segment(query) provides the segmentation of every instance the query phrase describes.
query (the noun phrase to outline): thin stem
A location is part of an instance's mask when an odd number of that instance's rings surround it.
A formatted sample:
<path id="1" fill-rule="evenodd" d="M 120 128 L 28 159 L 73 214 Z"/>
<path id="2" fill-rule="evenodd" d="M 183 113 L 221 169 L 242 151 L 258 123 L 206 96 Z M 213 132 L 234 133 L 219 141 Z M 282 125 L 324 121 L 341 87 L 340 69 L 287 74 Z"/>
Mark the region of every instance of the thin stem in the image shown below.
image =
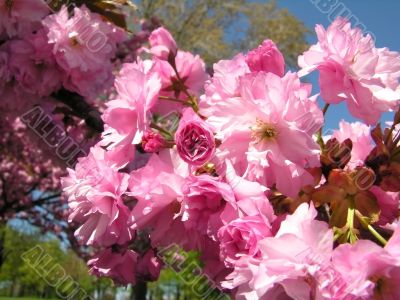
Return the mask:
<path id="1" fill-rule="evenodd" d="M 358 239 L 357 235 L 355 233 L 354 228 L 355 208 L 355 202 L 353 198 L 351 197 L 347 199 L 349 203 L 349 207 L 348 209 L 346 226 L 348 230 L 347 235 L 347 241 L 348 241 L 352 244 L 354 244 Z"/>
<path id="2" fill-rule="evenodd" d="M 358 219 L 364 227 L 366 227 L 375 238 L 379 241 L 385 246 L 387 243 L 386 239 L 381 236 L 365 219 L 363 215 L 358 211 L 356 209 L 355 213 Z"/>
<path id="3" fill-rule="evenodd" d="M 178 102 L 182 104 L 185 104 L 185 102 L 179 99 L 175 98 L 173 98 L 165 96 L 159 96 L 159 99 L 164 100 L 176 102 Z"/>
<path id="4" fill-rule="evenodd" d="M 174 98 L 163 96 L 159 96 L 160 100 L 163 100 L 175 102 L 182 104 L 184 106 L 194 107 L 193 106 L 193 105 L 191 101 L 187 101 L 187 102 Z"/>
<path id="5" fill-rule="evenodd" d="M 181 85 L 182 88 L 183 86 L 183 89 L 182 89 L 186 96 L 190 99 L 192 99 L 192 94 L 191 96 L 183 82 L 182 78 L 181 78 L 176 66 L 175 60 L 173 60 L 170 64 L 172 67 Z"/>
<path id="6" fill-rule="evenodd" d="M 50 195 L 43 198 L 37 199 L 39 200 L 35 200 L 32 202 L 36 205 L 40 202 L 45 202 L 52 199 L 57 198 L 61 196 L 61 193 L 55 193 L 57 194 Z"/>
<path id="7" fill-rule="evenodd" d="M 347 217 L 347 225 L 350 226 L 348 227 L 352 229 L 354 228 L 354 224 L 355 208 L 353 207 L 349 207 Z"/>
<path id="8" fill-rule="evenodd" d="M 321 150 L 325 148 L 325 146 L 322 136 L 322 127 L 317 133 L 317 143 L 320 145 L 321 149 Z"/>
<path id="9" fill-rule="evenodd" d="M 163 128 L 154 123 L 152 123 L 151 122 L 150 127 L 159 131 L 167 135 L 172 138 L 173 138 L 171 133 Z"/>
<path id="10" fill-rule="evenodd" d="M 325 116 L 330 106 L 330 104 L 328 103 L 326 104 L 325 105 L 322 111 L 324 116 Z"/>
<path id="11" fill-rule="evenodd" d="M 322 134 L 323 126 L 319 129 L 319 130 L 317 134 L 317 141 L 321 148 L 322 150 L 325 146 L 325 144 L 323 140 Z M 331 104 L 327 103 L 322 110 L 324 116 L 325 116 L 330 106 L 330 105 Z"/>

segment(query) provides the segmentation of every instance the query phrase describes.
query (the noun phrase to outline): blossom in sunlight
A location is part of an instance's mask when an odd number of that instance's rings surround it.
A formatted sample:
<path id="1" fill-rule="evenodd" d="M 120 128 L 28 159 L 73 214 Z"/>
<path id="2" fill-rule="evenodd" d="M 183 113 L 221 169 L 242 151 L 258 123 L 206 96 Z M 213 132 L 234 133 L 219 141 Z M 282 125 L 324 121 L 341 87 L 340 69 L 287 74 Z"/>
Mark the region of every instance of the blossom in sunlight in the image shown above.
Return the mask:
<path id="1" fill-rule="evenodd" d="M 252 180 L 257 180 L 269 187 L 275 184 L 280 191 L 290 196 L 296 195 L 301 187 L 312 182 L 313 178 L 304 168 L 319 166 L 319 148 L 312 136 L 321 125 L 323 120 L 322 113 L 315 100 L 309 96 L 311 86 L 301 83 L 295 73 L 288 73 L 282 78 L 272 73 L 261 73 L 245 75 L 241 78 L 239 96 L 227 99 L 229 106 L 223 101 L 214 104 L 212 109 L 213 113 L 208 116 L 207 122 L 215 127 L 217 139 L 221 140 L 220 151 L 219 155 L 230 159 L 238 170 Z"/>
<path id="2" fill-rule="evenodd" d="M 249 52 L 246 57 L 246 61 L 251 71 L 254 72 L 260 71 L 271 72 L 277 75 L 282 77 L 285 72 L 285 63 L 284 58 L 282 54 L 277 47 L 273 41 L 269 40 L 265 40 L 259 47 Z"/>
<path id="3" fill-rule="evenodd" d="M 144 133 L 150 128 L 150 109 L 155 105 L 161 86 L 160 80 L 157 74 L 145 74 L 138 64 L 124 64 L 121 70 L 115 81 L 115 85 L 117 93 L 116 99 L 108 102 L 107 107 L 103 115 L 103 119 L 105 123 L 105 129 L 103 136 L 102 144 L 112 149 L 119 147 L 128 147 L 134 144 L 140 144 Z"/>
<path id="4" fill-rule="evenodd" d="M 281 224 L 275 236 L 266 237 L 258 242 L 260 253 L 259 257 L 244 256 L 235 262 L 234 270 L 223 284 L 225 288 L 233 288 L 238 287 L 237 294 L 245 299 L 273 299 L 277 293 L 293 299 L 308 299 L 309 295 L 319 295 L 318 287 L 314 284 L 322 273 L 330 270 L 330 263 L 333 244 L 333 234 L 326 223 L 315 220 L 317 213 L 314 207 L 303 204 L 292 215 L 288 216 Z"/>
<path id="5" fill-rule="evenodd" d="M 299 58 L 299 64 L 302 69 L 299 74 L 303 76 L 308 74 L 315 70 L 319 71 L 320 75 L 319 79 L 322 99 L 333 105 L 345 100 L 351 114 L 369 124 L 376 124 L 379 120 L 382 113 L 396 108 L 400 100 L 399 80 L 400 74 L 400 56 L 399 52 L 393 52 L 386 48 L 376 48 L 370 35 L 363 36 L 361 29 L 351 27 L 351 23 L 346 19 L 339 17 L 326 30 L 320 25 L 315 26 L 318 39 L 318 43 L 314 45 Z"/>
<path id="6" fill-rule="evenodd" d="M 342 120 L 339 124 L 339 129 L 333 132 L 333 137 L 337 139 L 341 143 L 347 139 L 351 139 L 352 141 L 351 159 L 348 165 L 350 168 L 354 168 L 358 166 L 363 164 L 364 161 L 370 153 L 374 147 L 372 138 L 370 134 L 371 128 L 368 126 L 359 122 L 351 123 Z"/>
<path id="7" fill-rule="evenodd" d="M 275 43 L 267 38 L 259 47 L 214 64 L 213 71 L 208 70 L 201 57 L 179 49 L 172 35 L 154 19 L 137 39 L 118 47 L 118 63 L 112 64 L 120 31 L 83 6 L 69 18 L 66 8 L 43 19 L 45 30 L 36 32 L 35 44 L 29 35 L 8 40 L 0 45 L 0 90 L 4 95 L 1 105 L 7 108 L 14 96 L 29 92 L 37 95 L 31 102 L 62 87 L 84 95 L 87 90 L 99 90 L 115 77 L 114 88 L 105 96 L 104 107 L 99 104 L 104 129 L 87 155 L 79 158 L 75 166 L 62 181 L 64 195 L 67 199 L 69 220 L 81 245 L 90 246 L 95 254 L 88 264 L 92 274 L 113 279 L 116 284 L 126 285 L 158 280 L 163 267 L 169 267 L 196 280 L 203 299 L 214 298 L 215 288 L 236 300 L 309 300 L 398 299 L 400 276 L 400 205 L 398 175 L 400 168 L 399 129 L 400 111 L 395 114 L 393 123 L 373 127 L 383 112 L 397 109 L 399 97 L 400 56 L 386 48 L 377 49 L 369 36 L 363 36 L 360 29 L 353 29 L 345 19 L 338 18 L 327 30 L 317 26 L 318 43 L 300 57 L 301 72 L 285 72 L 285 59 Z M 325 117 L 326 108 L 321 109 L 312 85 L 301 81 L 300 77 L 315 70 L 320 72 L 321 95 L 327 103 L 347 102 L 350 112 L 365 122 L 349 123 L 343 120 L 328 139 Z M 101 30 L 110 42 L 94 56 L 85 43 L 86 27 Z M 70 121 L 64 113 L 73 106 L 63 102 L 61 120 Z M 123 56 L 132 42 L 138 51 Z M 7 161 L 5 170 L 13 166 Z"/>
<path id="8" fill-rule="evenodd" d="M 397 286 L 400 279 L 400 266 L 396 258 L 390 255 L 388 251 L 370 241 L 362 240 L 353 245 L 348 244 L 344 244 L 335 249 L 332 258 L 334 265 L 348 285 L 347 293 L 357 299 L 396 299 L 400 297 L 400 292 Z"/>
<path id="9" fill-rule="evenodd" d="M 259 241 L 267 237 L 272 236 L 271 230 L 272 228 L 267 219 L 261 215 L 257 215 L 255 216 L 248 216 L 234 220 L 220 229 L 218 235 L 221 245 L 221 254 L 223 258 L 227 263 L 231 263 L 237 260 L 242 256 L 249 256 L 260 257 L 261 253 L 258 245 Z"/>
<path id="10" fill-rule="evenodd" d="M 215 235 L 222 223 L 220 215 L 224 207 L 226 202 L 234 202 L 235 200 L 234 193 L 230 186 L 214 177 L 205 174 L 198 176 L 192 176 L 187 178 L 182 188 L 183 195 L 182 204 L 182 220 L 186 228 L 197 230 L 204 234 Z"/>
<path id="11" fill-rule="evenodd" d="M 176 71 L 169 62 L 158 59 L 154 59 L 151 68 L 149 72 L 157 73 L 161 79 L 162 87 L 160 95 L 164 97 L 180 100 L 182 102 L 164 100 L 159 102 L 154 108 L 153 112 L 164 115 L 172 111 L 181 112 L 189 100 L 187 94 L 190 94 L 197 97 L 203 92 L 205 82 L 209 77 L 206 71 L 206 66 L 204 62 L 200 57 L 189 52 L 178 50 L 174 62 L 176 67 Z M 180 80 L 176 72 L 177 70 Z"/>
<path id="12" fill-rule="evenodd" d="M 185 109 L 175 136 L 175 140 L 179 154 L 184 161 L 190 164 L 200 166 L 207 162 L 211 158 L 215 151 L 215 142 L 212 127 L 203 120 L 194 112 L 192 108 Z"/>
<path id="13" fill-rule="evenodd" d="M 177 46 L 175 41 L 169 31 L 162 27 L 160 27 L 153 31 L 150 36 L 149 40 L 151 47 L 151 53 L 158 58 L 164 60 L 168 60 L 171 54 L 172 57 L 176 56 L 177 50 Z"/>
<path id="14" fill-rule="evenodd" d="M 70 223 L 73 221 L 82 224 L 74 234 L 82 244 L 92 245 L 109 246 L 116 244 L 124 244 L 132 239 L 134 232 L 129 226 L 129 218 L 130 212 L 128 208 L 124 203 L 122 196 L 127 192 L 129 175 L 122 173 L 111 167 L 108 161 L 104 150 L 99 147 L 94 147 L 88 156 L 80 159 L 74 171 L 69 169 L 69 176 L 62 179 L 62 183 L 65 193 L 69 196 L 69 200 L 68 204 L 71 211 L 69 218 Z"/>
<path id="15" fill-rule="evenodd" d="M 184 163 L 173 151 L 165 150 L 158 155 L 152 155 L 148 163 L 142 168 L 131 172 L 129 182 L 130 195 L 136 199 L 137 203 L 131 212 L 131 220 L 133 228 L 142 230 L 151 229 L 150 233 L 153 243 L 157 243 L 159 239 L 164 238 L 174 220 L 174 216 L 179 214 L 180 210 L 182 193 L 181 187 L 183 186 L 185 172 L 181 173 L 174 171 L 185 167 Z"/>

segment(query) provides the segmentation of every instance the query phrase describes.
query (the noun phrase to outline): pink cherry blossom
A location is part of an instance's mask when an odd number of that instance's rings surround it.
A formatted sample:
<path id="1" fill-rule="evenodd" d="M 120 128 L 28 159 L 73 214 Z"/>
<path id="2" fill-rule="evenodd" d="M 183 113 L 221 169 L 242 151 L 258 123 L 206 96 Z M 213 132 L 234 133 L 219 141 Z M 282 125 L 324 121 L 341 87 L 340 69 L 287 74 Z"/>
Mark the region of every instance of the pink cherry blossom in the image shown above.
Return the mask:
<path id="1" fill-rule="evenodd" d="M 114 244 L 124 244 L 133 238 L 134 231 L 129 226 L 129 218 L 130 212 L 128 208 L 124 203 L 122 196 L 127 192 L 129 176 L 128 174 L 121 173 L 110 167 L 105 159 L 105 151 L 99 147 L 94 147 L 88 156 L 79 160 L 75 170 L 69 169 L 69 177 L 63 178 L 62 182 L 64 191 L 69 198 L 69 206 L 71 210 L 69 221 L 73 221 L 82 224 L 75 233 L 76 236 L 81 243 L 91 245 L 110 246 Z"/>
<path id="2" fill-rule="evenodd" d="M 175 217 L 179 215 L 181 208 L 182 191 L 181 190 L 184 180 L 183 176 L 187 176 L 188 172 L 188 167 L 179 158 L 174 151 L 162 150 L 159 155 L 153 154 L 146 166 L 140 169 L 131 172 L 129 182 L 130 195 L 136 198 L 137 202 L 131 213 L 132 229 L 151 229 L 152 242 L 157 244 L 158 240 L 162 238 L 169 229 Z M 180 169 L 182 173 L 176 171 Z"/>
<path id="3" fill-rule="evenodd" d="M 259 47 L 249 52 L 246 57 L 246 61 L 249 67 L 252 72 L 261 72 L 259 71 L 271 72 L 277 75 L 282 77 L 285 72 L 285 63 L 284 58 L 282 54 L 277 47 L 273 41 L 269 40 L 265 40 Z"/>
<path id="4" fill-rule="evenodd" d="M 263 185 L 270 186 L 276 184 L 278 189 L 285 194 L 292 196 L 296 195 L 302 186 L 312 183 L 314 179 L 305 171 L 305 167 L 314 167 L 319 165 L 319 148 L 312 136 L 321 125 L 323 120 L 322 114 L 314 99 L 310 98 L 310 86 L 301 84 L 296 74 L 288 73 L 282 78 L 272 73 L 259 73 L 243 76 L 240 83 L 240 97 L 230 98 L 228 107 L 224 101 L 218 102 L 213 106 L 211 116 L 209 110 L 199 113 L 207 113 L 207 122 L 215 127 L 217 133 L 216 138 L 221 140 L 220 155 L 230 159 L 239 172 L 252 180 L 259 180 Z"/>
<path id="5" fill-rule="evenodd" d="M 246 57 L 242 54 L 238 54 L 231 60 L 222 60 L 215 64 L 213 68 L 214 72 L 212 79 L 205 84 L 205 95 L 202 96 L 199 105 L 202 112 L 206 116 L 214 114 L 214 105 L 228 105 L 229 102 L 228 99 L 239 95 L 239 83 L 241 76 L 242 76 L 251 72 L 246 62 Z"/>
<path id="6" fill-rule="evenodd" d="M 122 285 L 135 284 L 136 282 L 136 273 L 138 254 L 131 250 L 127 250 L 123 253 L 114 252 L 109 248 L 104 250 L 99 253 L 92 259 L 88 261 L 88 265 L 90 269 L 90 273 L 97 276 L 102 277 L 108 277 L 113 279 L 117 283 Z"/>
<path id="7" fill-rule="evenodd" d="M 200 166 L 206 163 L 213 155 L 215 151 L 215 141 L 212 127 L 204 121 L 194 112 L 192 108 L 186 108 L 184 111 L 175 135 L 175 140 L 179 154 L 183 160 L 192 165 Z"/>
<path id="8" fill-rule="evenodd" d="M 149 249 L 143 256 L 138 259 L 138 262 L 136 268 L 136 277 L 143 281 L 154 281 L 158 279 L 161 271 L 162 263 L 158 257 L 156 255 L 153 249 Z"/>
<path id="9" fill-rule="evenodd" d="M 265 217 L 259 216 L 248 216 L 235 220 L 219 229 L 218 234 L 218 238 L 221 244 L 221 256 L 226 262 L 231 263 L 240 258 L 241 255 L 253 256 L 254 257 L 259 257 L 261 253 L 258 247 L 258 242 L 267 237 L 272 236 L 271 229 L 271 225 Z"/>
<path id="10" fill-rule="evenodd" d="M 364 161 L 370 153 L 374 147 L 373 141 L 371 137 L 371 128 L 364 124 L 357 122 L 353 123 L 349 123 L 343 120 L 339 124 L 339 130 L 334 130 L 333 137 L 337 139 L 341 143 L 347 139 L 351 139 L 353 143 L 351 154 L 351 159 L 348 165 L 352 169 L 363 164 Z"/>
<path id="11" fill-rule="evenodd" d="M 235 299 L 257 300 L 278 299 L 315 300 L 400 299 L 396 286 L 400 279 L 399 193 L 388 193 L 383 190 L 385 180 L 393 181 L 398 170 L 397 157 L 398 128 L 371 131 L 367 124 L 342 122 L 332 136 L 340 142 L 350 139 L 353 145 L 350 162 L 343 168 L 327 163 L 326 145 L 320 136 L 325 118 L 317 103 L 317 96 L 311 96 L 312 85 L 300 82 L 299 73 L 285 72 L 284 58 L 272 41 L 266 39 L 257 49 L 214 64 L 214 74 L 210 78 L 200 57 L 178 49 L 170 33 L 153 21 L 134 39 L 120 45 L 122 32 L 83 6 L 70 17 L 65 8 L 43 19 L 44 30 L 7 40 L 0 47 L 0 91 L 4 97 L 0 107 L 12 112 L 10 99 L 33 94 L 30 105 L 41 103 L 40 95 L 56 91 L 60 86 L 83 95 L 106 89 L 107 102 L 101 112 L 105 130 L 86 156 L 81 158 L 62 183 L 69 210 L 69 220 L 80 243 L 92 247 L 97 253 L 89 263 L 92 274 L 112 278 L 116 283 L 125 285 L 157 280 L 165 260 L 161 259 L 166 248 L 175 248 L 172 258 L 181 268 L 185 263 L 185 250 L 199 253 L 200 266 L 192 272 Z M 376 49 L 371 40 L 343 19 L 339 19 L 327 30 L 317 27 L 319 42 L 299 59 L 303 67 L 300 76 L 319 69 L 321 76 L 321 94 L 329 104 L 347 100 L 352 113 L 370 123 L 379 119 L 382 112 L 396 107 L 399 93 L 400 59 L 398 54 L 385 49 Z M 363 191 L 352 183 L 360 166 L 377 175 L 374 185 Z M 95 27 L 106 36 L 108 42 L 93 58 L 87 37 Z M 59 121 L 69 120 L 68 105 L 59 108 L 54 100 L 48 111 L 62 111 Z M 51 68 L 59 71 L 58 87 L 51 84 Z M 108 89 L 106 84 L 114 78 L 113 69 L 118 70 L 113 89 Z M 374 204 L 380 207 L 379 221 L 369 218 L 376 210 Z M 8 160 L 0 166 L 7 171 L 14 166 Z M 150 50 L 140 46 L 149 38 Z M 363 197 L 377 202 L 370 204 L 359 200 Z M 0 179 L 0 193 L 4 193 L 4 183 Z M 95 101 L 96 97 L 87 96 L 85 101 Z M 119 61 L 113 62 L 117 47 Z M 34 85 L 37 76 L 43 85 Z M 35 62 L 44 63 L 37 71 Z M 78 137 L 84 133 L 71 129 Z M 399 122 L 397 113 L 393 122 Z M 202 298 L 213 297 L 209 293 Z"/>
<path id="12" fill-rule="evenodd" d="M 145 152 L 154 153 L 159 151 L 165 144 L 165 140 L 159 133 L 149 130 L 143 134 L 142 141 L 142 147 Z"/>
<path id="13" fill-rule="evenodd" d="M 159 77 L 155 74 L 145 74 L 142 70 L 140 65 L 134 64 L 124 64 L 118 76 L 115 81 L 115 86 L 118 94 L 116 99 L 108 102 L 107 107 L 102 117 L 105 123 L 105 129 L 103 136 L 102 144 L 110 149 L 113 149 L 120 146 L 132 145 L 141 143 L 143 134 L 150 128 L 150 109 L 155 105 L 161 85 Z"/>
<path id="14" fill-rule="evenodd" d="M 400 263 L 400 227 L 397 227 L 394 231 L 393 235 L 392 236 L 389 240 L 386 246 L 385 245 L 385 250 L 392 255 L 392 257 L 396 259 L 398 266 Z"/>
<path id="15" fill-rule="evenodd" d="M 381 188 L 377 186 L 373 186 L 370 190 L 375 196 L 381 211 L 379 216 L 379 220 L 378 225 L 384 225 L 389 224 L 396 220 L 399 216 L 400 202 L 400 197 L 399 193 L 389 192 L 384 192 Z"/>
<path id="16" fill-rule="evenodd" d="M 345 100 L 352 115 L 370 124 L 377 123 L 382 113 L 393 109 L 398 105 L 400 98 L 398 79 L 400 75 L 400 53 L 390 51 L 386 48 L 376 48 L 370 35 L 364 36 L 360 28 L 351 28 L 351 24 L 347 19 L 337 18 L 326 30 L 320 25 L 315 26 L 318 39 L 318 43 L 312 46 L 304 55 L 299 57 L 299 65 L 303 68 L 300 72 L 301 77 L 315 70 L 320 71 L 320 86 L 322 98 L 328 103 L 336 104 Z"/>
<path id="17" fill-rule="evenodd" d="M 238 175 L 231 162 L 227 160 L 224 165 L 220 168 L 220 171 L 225 177 L 226 182 L 230 185 L 237 201 L 226 207 L 224 213 L 220 216 L 225 225 L 238 218 L 248 216 L 257 216 L 262 215 L 267 219 L 266 223 L 272 224 L 276 219 L 273 208 L 266 195 L 266 189 L 260 184 L 258 182 L 250 181 Z"/>
<path id="18" fill-rule="evenodd" d="M 162 60 L 167 60 L 171 57 L 175 57 L 177 52 L 177 46 L 175 41 L 169 31 L 162 27 L 160 27 L 152 32 L 149 38 L 149 40 L 151 47 L 151 53 L 158 58 Z"/>
<path id="19" fill-rule="evenodd" d="M 115 43 L 124 39 L 124 34 L 114 26 L 109 23 L 105 23 L 98 14 L 90 12 L 84 5 L 79 8 L 74 8 L 74 16 L 69 19 L 67 7 L 63 6 L 59 13 L 51 15 L 44 19 L 43 23 L 48 32 L 49 43 L 53 45 L 53 50 L 58 63 L 64 70 L 69 71 L 76 68 L 84 72 L 91 70 L 99 70 L 106 60 L 112 58 L 115 54 L 116 48 Z"/>
<path id="20" fill-rule="evenodd" d="M 104 22 L 100 15 L 90 12 L 84 5 L 79 8 L 74 8 L 74 16 L 69 18 L 67 6 L 63 6 L 59 12 L 48 16 L 42 22 L 47 31 L 48 39 L 49 43 L 53 46 L 53 52 L 59 66 L 65 71 L 64 82 L 64 86 L 68 89 L 79 93 L 84 96 L 96 96 L 98 93 L 107 88 L 112 84 L 112 67 L 110 59 L 114 57 L 116 52 L 116 44 L 125 40 L 125 33 L 120 29 L 110 23 Z"/>
<path id="21" fill-rule="evenodd" d="M 357 299 L 396 299 L 400 297 L 400 293 L 397 287 L 400 277 L 400 266 L 392 256 L 382 248 L 370 241 L 364 240 L 360 240 L 355 245 L 345 244 L 341 245 L 334 250 L 332 261 L 335 267 L 342 275 L 348 285 L 346 291 Z"/>
<path id="22" fill-rule="evenodd" d="M 193 55 L 192 53 L 179 50 L 178 51 L 174 61 L 176 68 L 175 70 L 169 62 L 157 59 L 154 60 L 151 67 L 150 72 L 155 72 L 160 76 L 162 84 L 161 96 L 181 100 L 181 103 L 165 100 L 161 101 L 153 108 L 153 112 L 164 115 L 174 111 L 181 112 L 184 107 L 183 103 L 189 101 L 187 94 L 188 93 L 194 96 L 200 96 L 204 89 L 204 84 L 209 77 L 206 71 L 206 67 L 204 61 L 197 55 Z M 177 71 L 182 81 L 183 85 L 178 80 Z"/>
<path id="23" fill-rule="evenodd" d="M 312 281 L 317 281 L 318 271 L 323 271 L 330 262 L 333 244 L 333 234 L 326 223 L 314 220 L 317 214 L 315 208 L 302 203 L 293 215 L 287 216 L 286 220 L 282 222 L 280 228 L 274 237 L 267 237 L 260 241 L 258 245 L 261 252 L 261 258 L 252 258 L 244 256 L 236 262 L 234 272 L 227 277 L 227 281 L 223 283 L 224 287 L 232 289 L 238 286 L 238 294 L 245 299 L 269 299 L 275 294 L 278 287 L 282 287 L 286 295 L 294 299 L 309 299 L 310 295 L 315 295 L 319 293 Z"/>
<path id="24" fill-rule="evenodd" d="M 240 53 L 231 60 L 222 60 L 215 64 L 214 65 L 214 73 L 212 79 L 205 84 L 205 97 L 203 95 L 199 104 L 203 112 L 210 111 L 205 114 L 210 115 L 214 112 L 213 107 L 215 103 L 219 103 L 221 105 L 220 101 L 226 101 L 230 98 L 238 96 L 240 93 L 240 80 L 243 75 L 251 73 L 256 73 L 262 71 L 274 73 L 282 78 L 284 74 L 285 63 L 282 55 L 271 40 L 266 40 L 257 48 L 249 52 L 246 56 Z"/>
<path id="25" fill-rule="evenodd" d="M 61 73 L 52 54 L 52 48 L 48 43 L 45 31 L 42 29 L 33 34 L 27 35 L 21 40 L 18 39 L 12 40 L 6 45 L 10 55 L 9 65 L 10 71 L 19 85 L 21 87 L 28 93 L 36 94 L 40 96 L 47 96 L 56 91 L 61 87 Z"/>
<path id="26" fill-rule="evenodd" d="M 29 34 L 40 27 L 40 21 L 50 12 L 49 8 L 44 0 L 2 0 L 0 3 L 0 37 L 4 36 L 13 37 L 17 35 L 22 36 L 26 34 Z"/>
<path id="27" fill-rule="evenodd" d="M 98 72 L 92 71 L 85 72 L 75 69 L 70 71 L 68 78 L 64 77 L 63 85 L 66 89 L 70 91 L 75 92 L 85 97 L 89 101 L 97 96 L 101 93 L 105 91 L 112 86 L 114 78 L 111 66 L 104 65 L 103 69 L 96 71 Z"/>
<path id="28" fill-rule="evenodd" d="M 223 225 L 220 219 L 220 215 L 224 207 L 226 202 L 234 202 L 235 198 L 232 190 L 230 186 L 214 177 L 203 174 L 205 175 L 191 176 L 186 179 L 182 189 L 183 196 L 182 203 L 182 220 L 186 229 L 193 229 L 197 230 L 203 234 L 207 234 L 211 236 L 215 235 L 219 228 Z"/>

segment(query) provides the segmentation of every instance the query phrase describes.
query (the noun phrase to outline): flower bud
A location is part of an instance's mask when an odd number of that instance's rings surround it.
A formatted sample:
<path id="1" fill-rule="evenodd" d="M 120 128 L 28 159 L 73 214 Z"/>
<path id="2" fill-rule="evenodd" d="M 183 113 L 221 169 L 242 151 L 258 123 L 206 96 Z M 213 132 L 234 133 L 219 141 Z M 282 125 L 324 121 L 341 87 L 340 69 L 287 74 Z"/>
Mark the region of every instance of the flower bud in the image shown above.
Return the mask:
<path id="1" fill-rule="evenodd" d="M 285 63 L 284 58 L 282 54 L 276 46 L 274 42 L 270 40 L 265 40 L 259 47 L 251 51 L 247 54 L 246 61 L 251 71 L 254 72 L 264 71 L 273 73 L 281 77 L 284 75 L 285 67 Z"/>
<path id="2" fill-rule="evenodd" d="M 149 153 L 153 153 L 157 152 L 164 146 L 165 142 L 164 138 L 158 133 L 150 130 L 146 132 L 145 132 L 142 138 L 142 147 L 145 152 Z"/>
<path id="3" fill-rule="evenodd" d="M 213 133 L 210 126 L 195 113 L 191 107 L 184 110 L 177 132 L 175 135 L 175 140 L 180 157 L 186 162 L 192 165 L 200 166 L 206 163 L 212 156 L 215 150 L 215 141 Z"/>
<path id="4" fill-rule="evenodd" d="M 168 60 L 172 54 L 175 58 L 177 51 L 177 46 L 175 41 L 169 31 L 162 27 L 160 27 L 152 32 L 149 38 L 149 40 L 151 47 L 151 53 L 158 58 L 162 60 Z"/>

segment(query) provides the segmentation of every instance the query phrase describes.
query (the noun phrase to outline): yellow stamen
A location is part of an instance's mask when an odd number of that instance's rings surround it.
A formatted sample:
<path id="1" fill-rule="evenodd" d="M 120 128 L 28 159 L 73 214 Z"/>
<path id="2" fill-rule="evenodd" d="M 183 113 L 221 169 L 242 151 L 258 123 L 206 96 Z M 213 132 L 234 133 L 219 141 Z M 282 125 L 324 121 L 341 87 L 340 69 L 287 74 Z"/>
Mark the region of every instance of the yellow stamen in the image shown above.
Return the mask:
<path id="1" fill-rule="evenodd" d="M 77 33 L 73 32 L 69 34 L 69 36 L 70 42 L 72 46 L 76 46 L 80 44 L 79 41 L 78 36 L 77 38 Z"/>
<path id="2" fill-rule="evenodd" d="M 277 137 L 278 133 L 276 129 L 273 125 L 269 124 L 257 119 L 256 124 L 255 126 L 251 128 L 252 130 L 252 138 L 256 139 L 258 143 L 262 141 L 275 139 Z"/>

